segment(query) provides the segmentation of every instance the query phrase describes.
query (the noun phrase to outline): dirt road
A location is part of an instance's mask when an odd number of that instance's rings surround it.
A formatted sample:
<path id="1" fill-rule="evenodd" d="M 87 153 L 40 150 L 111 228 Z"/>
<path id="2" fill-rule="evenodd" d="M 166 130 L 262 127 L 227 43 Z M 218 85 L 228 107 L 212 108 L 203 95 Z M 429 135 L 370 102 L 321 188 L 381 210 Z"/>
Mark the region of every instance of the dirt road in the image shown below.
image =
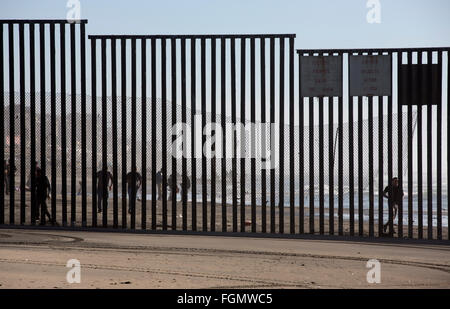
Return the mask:
<path id="1" fill-rule="evenodd" d="M 0 288 L 450 288 L 450 246 L 440 245 L 420 245 L 412 243 L 393 244 L 289 239 L 271 239 L 201 236 L 185 236 L 84 232 L 20 230 L 0 230 Z M 367 273 L 366 262 L 371 259 L 377 259 L 381 264 L 381 284 L 369 284 L 366 279 Z M 78 259 L 81 264 L 81 283 L 67 284 L 66 275 L 70 269 L 65 264 L 71 259 Z"/>

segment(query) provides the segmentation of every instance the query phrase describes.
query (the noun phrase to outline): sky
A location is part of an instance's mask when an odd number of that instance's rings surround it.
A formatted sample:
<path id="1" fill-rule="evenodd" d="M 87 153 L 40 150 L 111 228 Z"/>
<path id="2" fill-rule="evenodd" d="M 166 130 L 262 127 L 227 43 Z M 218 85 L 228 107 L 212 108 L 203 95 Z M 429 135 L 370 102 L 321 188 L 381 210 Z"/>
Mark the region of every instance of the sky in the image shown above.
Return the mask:
<path id="1" fill-rule="evenodd" d="M 379 0 L 381 7 L 381 23 L 367 23 L 367 15 L 370 10 L 367 6 L 369 0 L 276 0 L 188 0 L 169 0 L 163 1 L 141 0 L 116 1 L 108 0 L 81 0 L 81 18 L 89 20 L 86 30 L 87 34 L 244 34 L 289 33 L 296 34 L 295 49 L 344 48 L 384 48 L 429 47 L 450 46 L 450 0 Z M 0 0 L 0 19 L 65 19 L 68 11 L 68 0 Z M 446 141 L 446 134 L 444 129 L 444 138 Z"/>
<path id="2" fill-rule="evenodd" d="M 81 0 L 81 18 L 89 20 L 88 32 L 94 34 L 201 34 L 224 33 L 297 33 L 296 48 L 337 48 L 450 46 L 450 2 L 446 0 L 380 0 L 381 8 L 381 23 L 369 24 L 366 19 L 368 11 L 367 0 L 308 0 L 221 0 L 171 0 L 163 1 L 141 0 L 115 1 L 107 0 Z M 62 19 L 66 18 L 68 0 L 1 0 L 0 18 L 47 18 Z"/>

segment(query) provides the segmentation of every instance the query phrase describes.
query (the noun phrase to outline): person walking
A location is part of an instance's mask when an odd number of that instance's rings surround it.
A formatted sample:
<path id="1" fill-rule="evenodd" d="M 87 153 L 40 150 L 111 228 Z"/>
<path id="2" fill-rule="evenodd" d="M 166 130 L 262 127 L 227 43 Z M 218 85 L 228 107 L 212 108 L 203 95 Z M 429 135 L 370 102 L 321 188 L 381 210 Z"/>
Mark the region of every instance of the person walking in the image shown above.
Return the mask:
<path id="1" fill-rule="evenodd" d="M 104 210 L 107 211 L 107 200 L 109 196 L 109 192 L 112 188 L 112 184 L 113 178 L 112 174 L 107 169 L 105 170 L 101 170 L 97 172 L 97 201 L 98 213 L 102 212 L 102 209 L 106 209 Z M 106 201 L 103 205 L 103 201 L 106 197 Z"/>
<path id="2" fill-rule="evenodd" d="M 43 172 L 41 168 L 37 167 L 35 171 L 35 183 L 31 190 L 34 191 L 34 195 L 36 200 L 35 216 L 36 220 L 40 220 L 40 225 L 45 225 L 45 216 L 47 216 L 52 225 L 58 225 L 55 219 L 51 217 L 51 215 L 48 210 L 46 202 L 50 195 L 51 186 L 48 178 Z M 42 220 L 39 219 L 42 214 Z"/>
<path id="3" fill-rule="evenodd" d="M 126 180 L 128 188 L 128 193 L 130 202 L 129 203 L 129 208 L 128 212 L 130 215 L 134 211 L 136 202 L 136 198 L 137 192 L 141 186 L 142 182 L 142 179 L 141 174 L 136 171 L 129 172 L 126 176 Z"/>
<path id="4" fill-rule="evenodd" d="M 383 192 L 383 196 L 388 199 L 389 211 L 389 219 L 385 225 L 384 223 L 383 230 L 385 234 L 388 226 L 393 226 L 393 222 L 397 215 L 398 210 L 398 206 L 402 201 L 404 194 L 403 190 L 399 187 L 399 179 L 396 177 L 394 177 L 391 182 L 391 184 L 386 187 Z M 396 232 L 393 230 L 388 234 L 392 235 Z"/>

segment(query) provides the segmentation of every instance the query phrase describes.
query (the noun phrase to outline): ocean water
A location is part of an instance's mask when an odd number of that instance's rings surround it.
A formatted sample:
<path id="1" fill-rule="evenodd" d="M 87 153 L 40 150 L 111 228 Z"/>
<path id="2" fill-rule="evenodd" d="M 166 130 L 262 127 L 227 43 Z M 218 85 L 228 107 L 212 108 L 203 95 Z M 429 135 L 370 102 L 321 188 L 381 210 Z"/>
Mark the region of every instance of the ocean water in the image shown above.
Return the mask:
<path id="1" fill-rule="evenodd" d="M 442 199 L 442 227 L 448 227 L 448 198 L 447 194 L 443 192 Z M 369 221 L 369 192 L 363 192 L 363 217 L 365 221 Z M 350 208 L 350 197 L 347 192 L 343 198 L 344 219 L 349 220 L 350 216 L 349 212 Z M 427 226 L 428 221 L 428 205 L 427 194 L 423 194 L 423 226 Z M 418 225 L 418 199 L 416 193 L 413 197 L 413 225 Z M 437 226 L 437 195 L 433 194 L 432 212 L 433 222 L 433 226 Z M 403 205 L 403 224 L 408 225 L 408 196 L 405 194 Z M 374 194 L 374 219 L 378 220 L 379 203 L 378 202 L 378 194 Z M 319 191 L 316 191 L 314 199 L 315 216 L 319 217 Z M 324 197 L 325 217 L 329 217 L 329 208 L 330 202 L 328 193 Z M 358 194 L 356 189 L 354 196 L 354 200 L 355 218 L 357 218 L 359 209 Z M 389 214 L 387 199 L 384 199 L 383 206 L 383 218 L 386 222 Z M 338 208 L 338 196 L 335 192 L 334 199 L 334 217 L 338 218 L 337 212 Z M 309 200 L 309 191 L 305 193 L 305 198 L 303 204 L 306 209 L 309 209 L 310 199 Z M 284 195 L 284 206 L 287 210 L 290 206 L 290 198 L 288 194 Z M 245 205 L 251 205 L 251 194 L 247 193 L 245 197 Z M 216 195 L 216 202 L 219 206 L 222 202 L 221 190 Z M 299 208 L 300 202 L 298 193 L 296 192 L 294 204 L 296 208 Z M 261 195 L 257 193 L 256 203 L 257 207 L 261 207 L 262 203 Z M 202 203 L 202 194 L 197 192 L 196 197 L 197 203 Z M 227 193 L 226 202 L 232 205 L 232 195 Z M 270 206 L 270 191 L 267 191 L 267 206 Z M 278 212 L 279 203 L 279 199 L 277 195 L 275 197 L 275 203 Z M 188 202 L 192 201 L 192 193 L 188 192 Z M 238 203 L 240 206 L 240 189 L 238 186 Z M 177 194 L 177 201 L 181 201 L 181 195 Z M 151 194 L 148 194 L 146 199 L 151 200 Z M 207 201 L 212 201 L 209 195 Z M 304 212 L 309 215 L 309 210 Z M 298 212 L 295 214 L 298 216 Z"/>

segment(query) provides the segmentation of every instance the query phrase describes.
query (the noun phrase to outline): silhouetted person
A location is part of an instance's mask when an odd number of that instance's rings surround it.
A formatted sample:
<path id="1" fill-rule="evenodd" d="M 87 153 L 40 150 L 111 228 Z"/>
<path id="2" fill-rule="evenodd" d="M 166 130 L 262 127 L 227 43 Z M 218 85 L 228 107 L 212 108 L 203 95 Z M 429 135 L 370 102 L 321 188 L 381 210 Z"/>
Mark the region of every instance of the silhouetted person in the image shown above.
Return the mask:
<path id="1" fill-rule="evenodd" d="M 98 213 L 102 212 L 102 209 L 103 199 L 106 198 L 106 202 L 103 206 L 104 209 L 107 210 L 107 200 L 109 196 L 109 191 L 111 190 L 112 186 L 112 174 L 107 170 L 102 170 L 97 172 L 97 201 Z"/>
<path id="2" fill-rule="evenodd" d="M 181 197 L 186 191 L 186 195 L 191 186 L 191 182 L 189 177 L 187 175 L 183 175 L 182 177 L 181 188 Z"/>
<path id="3" fill-rule="evenodd" d="M 10 159 L 8 164 L 6 166 L 5 184 L 6 190 L 6 194 L 9 194 L 10 190 L 10 177 L 15 174 L 17 169 L 16 168 L 14 164 Z"/>
<path id="4" fill-rule="evenodd" d="M 158 200 L 162 200 L 162 178 L 163 176 L 161 171 L 158 171 L 155 176 L 155 181 L 157 188 L 157 192 Z"/>
<path id="5" fill-rule="evenodd" d="M 129 205 L 129 209 L 128 211 L 131 215 L 135 208 L 137 191 L 140 187 L 142 183 L 142 178 L 140 174 L 140 173 L 131 171 L 133 172 L 129 172 L 126 176 L 126 180 L 128 188 L 128 193 L 130 202 Z"/>
<path id="6" fill-rule="evenodd" d="M 171 174 L 168 179 L 167 184 L 168 188 L 169 186 L 170 193 L 169 200 L 171 200 L 173 199 L 173 195 L 174 193 L 176 197 L 176 195 L 179 191 L 178 185 L 176 183 L 176 178 L 175 181 L 175 186 L 173 183 L 173 174 Z"/>
<path id="7" fill-rule="evenodd" d="M 31 189 L 34 194 L 36 203 L 35 214 L 36 220 L 40 220 L 40 214 L 42 213 L 43 216 L 47 216 L 52 225 L 57 225 L 55 218 L 52 218 L 48 210 L 47 206 L 46 201 L 50 194 L 51 186 L 48 177 L 42 172 L 41 168 L 37 167 L 35 171 L 35 184 Z M 40 225 L 44 225 L 45 218 L 42 218 Z"/>
<path id="8" fill-rule="evenodd" d="M 402 201 L 404 194 L 403 190 L 400 188 L 399 184 L 399 180 L 396 176 L 392 180 L 391 184 L 385 188 L 383 192 L 383 197 L 388 198 L 389 210 L 389 219 L 387 223 L 385 224 L 383 229 L 385 234 L 386 233 L 387 227 L 392 223 L 393 226 L 393 222 L 397 215 L 398 210 L 398 206 Z M 390 235 L 391 234 L 395 233 L 395 231 L 390 231 Z M 391 213 L 393 213 L 393 215 L 391 218 Z"/>

